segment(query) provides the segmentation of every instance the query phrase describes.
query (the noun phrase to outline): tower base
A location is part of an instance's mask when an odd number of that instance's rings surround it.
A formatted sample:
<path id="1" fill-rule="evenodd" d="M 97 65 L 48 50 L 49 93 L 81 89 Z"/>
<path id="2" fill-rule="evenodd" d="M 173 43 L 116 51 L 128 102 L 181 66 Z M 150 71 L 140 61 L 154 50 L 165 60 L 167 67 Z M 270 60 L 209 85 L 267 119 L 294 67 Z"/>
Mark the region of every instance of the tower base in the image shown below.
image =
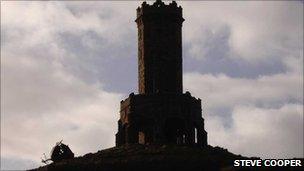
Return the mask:
<path id="1" fill-rule="evenodd" d="M 159 94 L 145 95 L 141 94 L 135 95 L 133 93 L 125 100 L 121 101 L 120 116 L 118 123 L 118 131 L 116 135 L 116 146 L 120 146 L 126 144 L 168 144 L 187 145 L 203 147 L 207 146 L 207 133 L 204 128 L 204 120 L 202 117 L 201 100 L 191 96 L 192 95 L 188 92 L 184 94 Z"/>

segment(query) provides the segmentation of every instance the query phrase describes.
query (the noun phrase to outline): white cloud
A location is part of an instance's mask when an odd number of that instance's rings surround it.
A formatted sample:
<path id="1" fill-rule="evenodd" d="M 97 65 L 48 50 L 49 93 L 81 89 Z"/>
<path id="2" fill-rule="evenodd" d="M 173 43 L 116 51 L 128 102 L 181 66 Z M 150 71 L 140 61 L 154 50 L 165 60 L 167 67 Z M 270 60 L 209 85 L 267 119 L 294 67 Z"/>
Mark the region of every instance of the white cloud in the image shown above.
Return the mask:
<path id="1" fill-rule="evenodd" d="M 257 79 L 253 79 L 231 78 L 223 74 L 215 76 L 208 74 L 203 75 L 198 73 L 187 73 L 185 76 L 185 88 L 189 90 L 197 96 L 202 97 L 208 105 L 212 109 L 220 107 L 230 107 L 239 104 L 239 103 L 244 104 L 262 104 L 268 106 L 272 106 L 276 104 L 281 104 L 291 100 L 296 101 L 302 101 L 302 96 L 299 92 L 303 92 L 301 78 L 299 75 L 287 74 L 280 74 L 272 76 L 263 76 Z"/>
<path id="2" fill-rule="evenodd" d="M 201 59 L 207 58 L 209 54 L 211 60 L 220 54 L 226 58 L 247 60 L 251 64 L 274 60 L 279 60 L 286 68 L 286 72 L 269 75 L 261 75 L 256 78 L 232 78 L 223 73 L 215 75 L 194 72 L 185 74 L 185 88 L 198 97 L 202 98 L 203 111 L 206 123 L 210 144 L 226 147 L 233 152 L 245 155 L 267 157 L 303 157 L 303 55 L 303 4 L 296 2 L 215 2 L 206 3 L 198 2 L 183 2 L 184 11 L 186 20 L 184 30 L 185 44 L 189 46 L 190 57 Z M 224 49 L 226 53 L 218 53 Z"/>
<path id="3" fill-rule="evenodd" d="M 108 93 L 103 90 L 101 85 L 90 85 L 79 79 L 72 74 L 65 71 L 64 67 L 54 59 L 51 59 L 52 52 L 56 51 L 56 48 L 50 48 L 49 51 L 44 51 L 45 55 L 50 55 L 49 58 L 42 59 L 32 54 L 16 54 L 8 49 L 4 48 L 1 61 L 1 113 L 2 117 L 1 132 L 2 149 L 1 154 L 7 157 L 21 157 L 33 160 L 38 161 L 43 152 L 49 152 L 56 141 L 62 139 L 71 146 L 76 155 L 81 155 L 89 152 L 93 152 L 99 149 L 112 146 L 114 143 L 114 135 L 116 128 L 116 122 L 118 118 L 119 102 L 123 96 L 115 93 Z"/>
<path id="4" fill-rule="evenodd" d="M 71 13 L 63 3 L 57 2 L 34 3 L 30 2 L 1 2 L 1 31 L 4 36 L 1 41 L 1 161 L 3 157 L 7 162 L 16 160 L 31 161 L 28 165 L 20 163 L 9 165 L 4 164 L 5 168 L 0 169 L 26 169 L 20 167 L 33 167 L 33 163 L 41 166 L 40 159 L 43 153 L 48 154 L 55 142 L 63 139 L 77 156 L 90 152 L 96 152 L 97 150 L 113 146 L 119 113 L 119 102 L 122 98 L 121 94 L 107 92 L 103 89 L 104 83 L 100 82 L 90 84 L 73 73 L 69 71 L 66 63 L 73 60 L 77 57 L 74 53 L 65 48 L 60 40 L 60 34 L 68 32 L 72 34 L 81 34 L 86 31 L 93 31 L 103 36 L 103 31 L 109 28 L 111 24 L 100 24 L 103 20 L 99 19 L 97 14 L 84 14 L 78 18 Z M 110 36 L 106 38 L 112 40 Z"/>
<path id="5" fill-rule="evenodd" d="M 10 57 L 15 59 L 13 65 L 9 65 L 6 58 L 2 59 L 3 65 L 1 78 L 1 113 L 2 117 L 1 124 L 1 142 L 2 147 L 1 156 L 16 158 L 20 157 L 38 162 L 43 152 L 48 153 L 55 142 L 62 139 L 69 144 L 76 155 L 82 155 L 88 152 L 94 152 L 100 149 L 113 146 L 114 142 L 114 136 L 116 129 L 116 122 L 118 118 L 119 101 L 123 97 L 119 94 L 105 92 L 99 85 L 89 85 L 61 69 L 54 67 L 51 62 L 37 63 L 38 67 L 35 64 L 25 65 L 22 60 L 16 60 L 16 57 Z"/>
<path id="6" fill-rule="evenodd" d="M 222 74 L 217 76 L 208 74 L 188 73 L 185 76 L 185 87 L 197 97 L 202 98 L 203 111 L 210 144 L 225 147 L 235 153 L 250 156 L 256 156 L 266 158 L 282 158 L 303 157 L 303 85 L 302 74 L 298 72 L 290 72 L 285 74 L 279 74 L 271 76 L 262 76 L 256 79 L 248 79 L 232 78 Z"/>
<path id="7" fill-rule="evenodd" d="M 235 153 L 247 156 L 252 156 L 266 158 L 284 158 L 303 157 L 303 105 L 295 104 L 286 104 L 278 109 L 261 108 L 254 106 L 235 106 L 232 115 L 233 126 L 230 128 L 226 128 L 221 125 L 223 125 L 217 117 L 209 117 L 206 121 L 206 125 L 209 130 L 209 134 L 210 144 L 219 145 L 229 149 L 230 150 Z"/>
<path id="8" fill-rule="evenodd" d="M 211 32 L 213 37 L 223 33 L 218 31 L 225 27 L 229 27 L 230 31 L 227 41 L 229 46 L 227 57 L 239 59 L 238 58 L 253 62 L 265 61 L 272 58 L 289 57 L 303 57 L 303 3 L 299 2 L 282 1 L 278 2 L 270 1 L 266 2 L 258 1 L 250 1 L 246 2 L 181 2 L 184 9 L 184 18 L 186 18 L 184 30 L 185 43 L 190 45 L 190 57 L 201 58 L 207 57 L 204 51 L 208 51 L 213 46 L 203 46 L 210 43 L 210 38 L 205 36 Z"/>

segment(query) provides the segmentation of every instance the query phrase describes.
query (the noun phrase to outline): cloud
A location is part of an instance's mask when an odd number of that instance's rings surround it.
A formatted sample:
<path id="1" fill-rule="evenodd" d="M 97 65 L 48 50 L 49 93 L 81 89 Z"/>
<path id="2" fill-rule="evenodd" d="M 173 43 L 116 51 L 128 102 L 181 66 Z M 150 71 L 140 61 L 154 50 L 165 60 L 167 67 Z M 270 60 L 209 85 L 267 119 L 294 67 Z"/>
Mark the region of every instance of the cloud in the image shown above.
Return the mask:
<path id="1" fill-rule="evenodd" d="M 220 38 L 216 45 L 224 47 L 231 58 L 239 58 L 254 62 L 271 58 L 285 57 L 285 54 L 291 54 L 298 57 L 302 51 L 303 41 L 303 19 L 302 21 L 303 5 L 299 2 L 254 2 L 211 2 L 207 3 L 195 2 L 182 2 L 184 9 L 184 13 L 186 20 L 192 27 L 185 27 L 185 43 L 192 44 L 189 50 L 192 57 L 199 58 L 203 58 L 207 57 L 206 51 L 215 51 L 212 53 L 217 53 L 218 49 L 213 49 L 214 43 L 211 42 L 216 38 Z M 209 43 L 213 44 L 208 46 L 203 45 Z M 292 29 L 293 34 L 289 33 Z M 226 27 L 229 29 L 224 29 Z"/>
<path id="2" fill-rule="evenodd" d="M 14 48 L 21 47 L 30 53 L 40 55 L 40 58 L 50 58 L 44 55 L 44 51 L 51 46 L 64 52 L 60 54 L 54 54 L 50 57 L 55 59 L 65 67 L 67 71 L 87 82 L 93 83 L 100 82 L 108 82 L 103 86 L 106 90 L 118 92 L 127 92 L 136 89 L 134 82 L 136 81 L 136 60 L 133 60 L 136 56 L 137 49 L 136 44 L 136 25 L 134 21 L 137 3 L 133 2 L 96 2 L 92 3 L 76 2 L 45 2 L 41 3 L 27 2 L 6 2 L 2 12 L 2 28 L 3 38 L 1 38 L 3 47 Z M 125 86 L 121 86 L 120 80 L 114 78 L 125 78 L 131 82 L 126 82 Z M 111 71 L 113 65 L 118 65 L 115 72 Z M 87 9 L 91 10 L 84 12 Z"/>
<path id="3" fill-rule="evenodd" d="M 75 155 L 82 155 L 86 153 L 113 146 L 118 117 L 119 102 L 123 95 L 119 93 L 104 91 L 105 84 L 99 80 L 89 81 L 85 77 L 92 77 L 93 70 L 89 67 L 90 63 L 82 63 L 89 59 L 81 50 L 69 49 L 69 41 L 62 41 L 69 35 L 83 35 L 72 41 L 82 40 L 79 48 L 85 51 L 98 49 L 94 38 L 88 36 L 90 32 L 105 40 L 105 47 L 120 41 L 112 39 L 108 34 L 104 34 L 111 24 L 101 24 L 97 14 L 86 14 L 77 16 L 68 9 L 64 3 L 54 2 L 39 3 L 5 2 L 1 7 L 1 18 L 1 30 L 3 37 L 1 36 L 1 147 L 1 162 L 5 163 L 0 169 L 23 169 L 41 165 L 39 160 L 43 153 L 48 154 L 55 142 L 63 139 L 65 143 L 69 144 Z M 87 73 L 81 76 L 79 73 L 85 72 L 88 68 Z M 73 71 L 74 67 L 79 69 Z M 105 58 L 103 55 L 98 57 Z"/>
<path id="4" fill-rule="evenodd" d="M 1 71 L 1 113 L 2 117 L 1 124 L 1 142 L 2 148 L 1 155 L 8 157 L 21 157 L 37 161 L 41 157 L 43 152 L 48 153 L 55 142 L 62 139 L 71 146 L 76 155 L 81 155 L 90 151 L 93 152 L 99 149 L 109 147 L 114 144 L 114 134 L 118 117 L 119 102 L 122 98 L 122 94 L 111 93 L 104 91 L 101 84 L 88 84 L 82 80 L 67 72 L 63 66 L 50 56 L 45 59 L 38 59 L 41 57 L 26 53 L 17 55 L 12 52 L 6 53 L 9 49 L 4 49 Z M 54 48 L 49 48 L 44 55 L 51 55 L 56 49 Z M 95 138 L 97 134 L 101 138 Z"/>
<path id="5" fill-rule="evenodd" d="M 1 169 L 4 168 L 6 169 L 4 170 L 16 170 L 17 166 L 19 168 L 33 168 L 37 167 L 38 164 L 39 166 L 39 163 L 37 162 L 32 161 L 32 160 L 16 157 L 12 158 L 8 158 L 1 156 Z"/>
<path id="6" fill-rule="evenodd" d="M 185 2 L 181 2 L 183 7 L 185 21 L 183 26 L 184 34 L 183 33 L 184 47 L 185 71 L 190 72 L 195 72 L 215 74 L 223 73 L 231 77 L 244 78 L 256 78 L 262 75 L 271 75 L 280 73 L 284 73 L 288 71 L 283 61 L 303 59 L 303 3 L 282 1 L 278 2 L 248 2 L 198 2 Z"/>
<path id="7" fill-rule="evenodd" d="M 135 20 L 138 2 L 9 2 L 1 2 L 1 157 L 2 169 L 24 169 L 38 166 L 43 153 L 47 154 L 57 141 L 63 139 L 77 155 L 93 152 L 114 145 L 114 137 L 118 117 L 119 103 L 125 94 L 136 90 L 137 62 L 137 36 Z M 185 20 L 183 36 L 184 42 L 185 88 L 191 91 L 195 96 L 203 99 L 204 115 L 211 145 L 221 145 L 236 153 L 267 157 L 291 157 L 304 155 L 295 151 L 303 148 L 299 129 L 303 123 L 299 123 L 302 117 L 303 91 L 303 44 L 302 21 L 303 5 L 296 2 L 220 2 L 196 2 L 180 2 L 184 9 Z M 260 147 L 264 140 L 273 146 Z M 252 129 L 255 124 L 264 130 Z M 255 119 L 245 120 L 250 116 Z M 249 148 L 247 144 L 258 149 Z M 269 133 L 277 137 L 269 137 Z"/>
<path id="8" fill-rule="evenodd" d="M 280 74 L 272 76 L 267 76 L 261 77 L 257 79 L 244 79 L 232 78 L 225 75 L 224 74 L 216 76 L 210 75 L 208 74 L 204 75 L 196 73 L 189 73 L 185 75 L 185 87 L 196 95 L 208 99 L 205 103 L 210 103 L 210 107 L 214 108 L 223 107 L 233 106 L 239 103 L 249 104 L 253 103 L 262 105 L 266 106 L 272 106 L 276 104 L 281 104 L 289 101 L 302 102 L 302 96 L 299 92 L 303 92 L 301 85 L 304 85 L 301 81 L 301 77 L 297 75 L 289 74 Z M 221 97 L 225 94 L 225 97 L 229 97 L 229 100 Z M 216 106 L 212 105 L 216 104 Z"/>
<path id="9" fill-rule="evenodd" d="M 286 158 L 303 157 L 303 105 L 297 104 L 286 104 L 281 107 L 273 109 L 257 107 L 256 106 L 244 105 L 236 106 L 232 112 L 232 116 L 233 126 L 229 128 L 225 128 L 218 117 L 209 117 L 206 120 L 206 126 L 209 132 L 210 144 L 217 145 L 227 148 L 237 154 L 266 158 Z"/>
<path id="10" fill-rule="evenodd" d="M 62 139 L 69 144 L 76 155 L 82 155 L 88 152 L 93 152 L 103 148 L 110 147 L 114 144 L 114 137 L 118 116 L 119 102 L 122 98 L 121 94 L 105 92 L 99 85 L 92 85 L 88 84 L 59 68 L 53 66 L 52 62 L 47 62 L 34 64 L 29 61 L 29 66 L 25 66 L 22 56 L 17 56 L 22 60 L 16 60 L 16 56 L 11 64 L 7 58 L 2 60 L 3 64 L 1 86 L 1 110 L 2 118 L 1 123 L 1 135 L 2 147 L 1 154 L 8 158 L 18 158 L 20 157 L 33 160 L 37 162 L 44 151 L 47 155 L 54 143 Z M 16 165 L 14 169 L 19 169 Z"/>
<path id="11" fill-rule="evenodd" d="M 229 77 L 223 74 L 219 75 L 215 75 L 194 73 L 189 73 L 185 75 L 185 87 L 197 97 L 202 98 L 203 112 L 207 131 L 210 144 L 225 147 L 235 153 L 250 156 L 256 156 L 266 158 L 282 158 L 303 157 L 303 85 L 302 74 L 296 69 L 285 74 L 279 74 L 271 76 L 265 76 L 255 79 L 245 79 Z"/>
<path id="12" fill-rule="evenodd" d="M 303 4 L 283 2 L 234 2 L 212 2 L 208 3 L 194 2 L 182 2 L 185 16 L 184 31 L 185 63 L 184 88 L 202 99 L 203 113 L 206 120 L 206 128 L 208 132 L 210 144 L 226 147 L 233 152 L 249 156 L 258 156 L 266 158 L 280 157 L 285 158 L 297 156 L 303 157 L 303 118 L 303 62 Z M 281 124 L 273 124 L 273 119 Z M 263 118 L 258 120 L 253 120 L 257 117 Z M 260 130 L 251 126 L 256 125 Z M 265 141 L 270 144 L 264 145 Z"/>

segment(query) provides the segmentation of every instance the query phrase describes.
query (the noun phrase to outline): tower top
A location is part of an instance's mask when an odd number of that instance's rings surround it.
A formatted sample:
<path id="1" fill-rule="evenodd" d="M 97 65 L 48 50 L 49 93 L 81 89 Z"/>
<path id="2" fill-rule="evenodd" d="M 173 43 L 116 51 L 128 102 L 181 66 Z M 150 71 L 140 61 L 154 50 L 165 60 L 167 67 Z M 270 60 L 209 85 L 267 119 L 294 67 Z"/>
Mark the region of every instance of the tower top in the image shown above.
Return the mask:
<path id="1" fill-rule="evenodd" d="M 165 3 L 160 0 L 156 0 L 156 2 L 152 5 L 158 5 L 156 6 L 165 5 L 163 4 Z"/>
<path id="2" fill-rule="evenodd" d="M 140 18 L 141 16 L 148 15 L 155 15 L 160 17 L 164 17 L 170 15 L 170 16 L 174 16 L 178 18 L 182 18 L 182 6 L 177 6 L 177 2 L 173 1 L 167 5 L 168 4 L 166 4 L 160 0 L 156 0 L 152 5 L 148 4 L 145 0 L 142 4 L 140 8 L 139 6 L 137 9 L 137 18 Z M 182 19 L 181 23 L 184 20 Z"/>

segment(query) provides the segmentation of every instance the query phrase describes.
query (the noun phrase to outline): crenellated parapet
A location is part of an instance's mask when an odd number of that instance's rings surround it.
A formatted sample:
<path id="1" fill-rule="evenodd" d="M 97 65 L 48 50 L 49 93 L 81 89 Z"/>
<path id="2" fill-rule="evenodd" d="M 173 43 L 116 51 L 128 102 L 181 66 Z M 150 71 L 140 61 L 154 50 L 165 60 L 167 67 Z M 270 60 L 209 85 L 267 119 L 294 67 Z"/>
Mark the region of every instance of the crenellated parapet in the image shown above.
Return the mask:
<path id="1" fill-rule="evenodd" d="M 181 6 L 177 6 L 177 3 L 174 1 L 168 4 L 166 4 L 160 0 L 157 0 L 156 2 L 151 5 L 146 2 L 143 2 L 141 6 L 137 8 L 137 17 L 136 22 L 139 22 L 139 19 L 150 20 L 150 19 L 154 21 L 162 21 L 160 20 L 153 20 L 156 18 L 154 17 L 158 17 L 162 19 L 162 20 L 166 19 L 166 21 L 169 20 L 178 22 L 181 24 L 184 20 L 182 16 L 182 8 Z"/>

